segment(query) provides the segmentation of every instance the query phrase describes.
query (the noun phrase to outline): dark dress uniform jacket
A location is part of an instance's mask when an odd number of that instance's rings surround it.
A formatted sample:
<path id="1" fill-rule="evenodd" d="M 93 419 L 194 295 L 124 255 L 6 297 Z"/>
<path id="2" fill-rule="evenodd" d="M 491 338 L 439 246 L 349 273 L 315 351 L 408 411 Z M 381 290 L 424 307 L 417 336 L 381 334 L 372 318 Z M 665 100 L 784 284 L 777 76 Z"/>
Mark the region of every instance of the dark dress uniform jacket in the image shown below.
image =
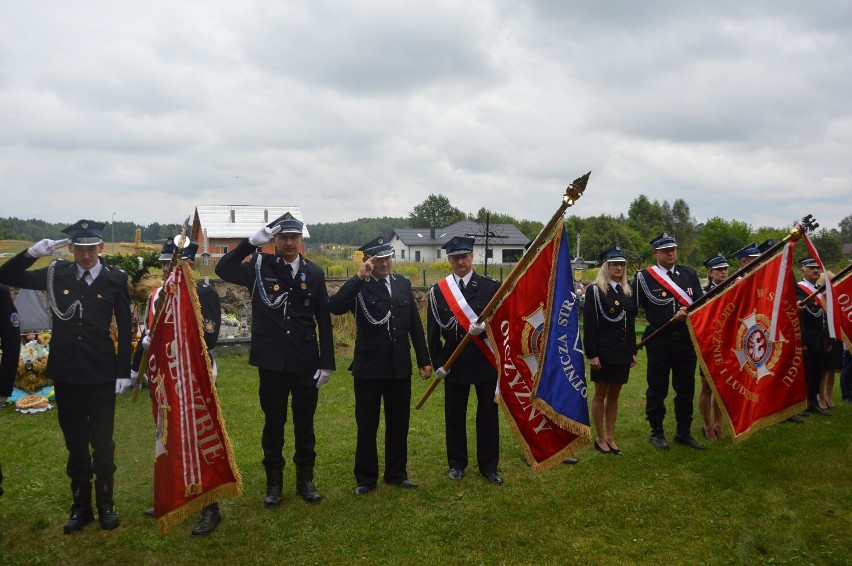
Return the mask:
<path id="1" fill-rule="evenodd" d="M 77 263 L 61 260 L 55 260 L 54 294 L 59 312 L 64 313 L 73 302 L 79 300 L 82 306 L 82 318 L 79 305 L 72 317 L 66 321 L 59 319 L 51 308 L 52 334 L 46 372 L 53 381 L 74 384 L 100 384 L 127 377 L 130 371 L 131 355 L 131 319 L 128 278 L 125 272 L 105 264 L 97 278 L 89 285 L 77 281 Z M 0 267 L 0 281 L 16 287 L 39 290 L 47 290 L 48 268 L 26 271 L 37 259 L 27 257 L 23 251 Z M 111 323 L 114 315 L 119 339 L 117 352 L 111 333 Z"/>
<path id="2" fill-rule="evenodd" d="M 252 332 L 249 361 L 250 365 L 275 371 L 292 372 L 313 372 L 319 369 L 335 369 L 332 328 L 328 304 L 328 296 L 322 269 L 301 256 L 297 273 L 291 278 L 288 265 L 281 256 L 270 254 L 255 254 L 255 248 L 246 239 L 219 261 L 215 271 L 224 281 L 245 286 L 250 290 L 252 299 Z M 277 309 L 268 308 L 259 294 L 263 292 L 272 303 L 285 293 L 290 293 L 286 301 L 286 314 L 283 306 Z M 261 262 L 261 281 L 258 289 L 255 268 L 257 260 Z M 242 261 L 251 254 L 251 259 L 246 262 Z"/>
<path id="3" fill-rule="evenodd" d="M 641 308 L 645 311 L 649 326 L 648 332 L 668 322 L 682 306 L 680 302 L 672 296 L 671 292 L 660 284 L 649 274 L 647 269 L 643 269 L 637 276 L 633 291 L 633 296 L 636 301 L 636 306 Z M 674 272 L 680 273 L 672 278 L 685 292 L 691 291 L 691 298 L 694 302 L 704 294 L 697 273 L 691 268 L 680 265 L 675 265 L 670 269 Z M 672 322 L 669 326 L 669 332 L 687 332 L 686 322 Z M 647 296 L 645 289 L 637 282 L 640 274 L 645 282 L 651 298 Z"/>
<path id="4" fill-rule="evenodd" d="M 801 323 L 802 341 L 807 350 L 813 352 L 822 352 L 827 350 L 829 336 L 827 328 L 826 317 L 824 312 L 814 300 L 802 309 L 799 316 Z M 796 283 L 796 297 L 798 301 L 803 301 L 809 294 Z"/>
<path id="5" fill-rule="evenodd" d="M 347 280 L 337 293 L 328 300 L 331 313 L 339 315 L 349 312 L 355 313 L 357 334 L 353 360 L 350 370 L 356 378 L 373 379 L 411 379 L 412 370 L 409 335 L 414 348 L 418 367 L 430 365 L 424 332 L 410 282 L 406 277 L 390 274 L 392 299 L 381 283 L 372 277 L 361 280 L 357 275 Z M 357 297 L 359 292 L 363 294 L 364 303 L 375 321 L 383 319 L 390 309 L 392 314 L 389 324 L 374 325 L 364 315 Z"/>
<path id="6" fill-rule="evenodd" d="M 0 359 L 0 396 L 9 397 L 12 393 L 18 365 L 21 345 L 20 320 L 8 287 L 0 284 L 0 345 L 2 345 L 2 359 Z"/>
<path id="7" fill-rule="evenodd" d="M 586 357 L 590 359 L 598 357 L 604 365 L 617 364 L 630 364 L 636 352 L 635 317 L 635 310 L 632 297 L 626 297 L 622 291 L 616 292 L 611 286 L 605 294 L 595 285 L 589 285 L 586 290 L 583 317 L 583 341 Z M 606 318 L 614 319 L 626 311 L 625 317 L 616 323 Z"/>
<path id="8" fill-rule="evenodd" d="M 497 376 L 496 370 L 477 345 L 471 342 L 465 348 L 454 363 L 445 379 L 451 383 L 467 384 L 495 380 Z M 460 325 L 454 325 L 447 329 L 442 328 L 435 320 L 431 304 L 427 317 L 427 332 L 429 343 L 429 349 L 434 367 L 440 367 L 444 365 L 464 337 L 466 333 Z M 467 302 L 476 314 L 480 315 L 500 286 L 499 282 L 493 279 L 481 276 L 474 272 L 462 293 Z M 446 324 L 454 315 L 436 283 L 431 290 L 435 301 L 434 306 L 440 316 L 442 324 Z"/>

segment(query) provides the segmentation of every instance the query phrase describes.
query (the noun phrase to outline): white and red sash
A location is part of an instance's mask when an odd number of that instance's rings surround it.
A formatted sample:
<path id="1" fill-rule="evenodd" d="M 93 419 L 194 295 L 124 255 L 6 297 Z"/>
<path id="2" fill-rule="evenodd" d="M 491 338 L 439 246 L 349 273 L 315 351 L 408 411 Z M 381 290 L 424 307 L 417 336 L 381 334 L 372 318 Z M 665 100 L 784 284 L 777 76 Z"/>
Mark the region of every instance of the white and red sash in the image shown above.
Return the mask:
<path id="1" fill-rule="evenodd" d="M 469 331 L 470 325 L 478 319 L 478 315 L 473 310 L 467 302 L 458 286 L 455 282 L 453 274 L 451 274 L 438 282 L 438 287 L 441 293 L 454 315 L 458 323 L 461 325 L 465 332 Z M 496 367 L 496 361 L 492 350 L 492 346 L 487 337 L 480 336 L 470 336 L 474 343 L 478 346 L 490 363 Z"/>
<path id="2" fill-rule="evenodd" d="M 811 295 L 816 289 L 816 286 L 807 281 L 803 280 L 798 282 L 798 286 L 805 292 L 807 296 Z M 816 302 L 819 307 L 824 309 L 823 298 L 819 294 L 814 297 L 814 302 Z"/>
<path id="3" fill-rule="evenodd" d="M 693 301 L 689 294 L 676 284 L 658 264 L 647 268 L 647 272 L 662 286 L 673 294 L 683 306 L 688 306 L 692 305 Z"/>

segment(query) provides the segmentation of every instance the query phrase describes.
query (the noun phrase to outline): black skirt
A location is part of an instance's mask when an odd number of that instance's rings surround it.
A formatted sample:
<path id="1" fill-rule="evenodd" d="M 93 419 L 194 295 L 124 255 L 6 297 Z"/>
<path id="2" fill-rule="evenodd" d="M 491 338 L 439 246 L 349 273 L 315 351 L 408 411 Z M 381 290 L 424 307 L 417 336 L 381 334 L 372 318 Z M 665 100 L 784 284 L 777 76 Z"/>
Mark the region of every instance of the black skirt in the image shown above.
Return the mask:
<path id="1" fill-rule="evenodd" d="M 612 384 L 627 384 L 630 368 L 630 364 L 602 364 L 600 371 L 590 370 L 590 379 L 594 382 Z"/>

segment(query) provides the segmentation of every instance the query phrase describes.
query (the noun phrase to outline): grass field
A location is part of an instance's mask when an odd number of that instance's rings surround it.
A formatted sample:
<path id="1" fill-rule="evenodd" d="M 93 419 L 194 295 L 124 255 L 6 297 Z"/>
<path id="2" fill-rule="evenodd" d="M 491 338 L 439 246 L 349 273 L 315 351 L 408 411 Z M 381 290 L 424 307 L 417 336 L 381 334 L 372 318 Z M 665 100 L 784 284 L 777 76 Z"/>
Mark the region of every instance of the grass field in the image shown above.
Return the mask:
<path id="1" fill-rule="evenodd" d="M 74 536 L 61 534 L 71 500 L 64 470 L 66 454 L 54 411 L 25 416 L 6 408 L 0 411 L 0 449 L 6 494 L 0 498 L 0 563 L 5 564 L 345 564 L 848 564 L 852 560 L 851 405 L 838 406 L 831 418 L 812 416 L 805 425 L 779 424 L 734 447 L 728 438 L 712 444 L 702 453 L 675 444 L 668 452 L 647 445 L 648 428 L 643 419 L 644 357 L 623 390 L 617 439 L 625 455 L 617 458 L 582 449 L 578 466 L 563 465 L 542 475 L 530 473 L 516 441 L 501 415 L 501 469 L 506 485 L 494 488 L 476 473 L 474 456 L 465 479 L 457 483 L 446 478 L 441 389 L 411 419 L 409 474 L 421 489 L 405 490 L 383 485 L 366 497 L 353 496 L 354 402 L 350 373 L 340 368 L 321 392 L 316 422 L 318 458 L 315 481 L 325 500 L 311 507 L 295 496 L 293 466 L 285 469 L 285 498 L 280 510 L 262 508 L 265 484 L 260 447 L 262 416 L 256 397 L 256 373 L 243 356 L 220 357 L 219 393 L 244 483 L 244 496 L 222 502 L 223 522 L 210 537 L 190 538 L 191 519 L 162 537 L 142 511 L 151 504 L 152 423 L 146 395 L 134 404 L 128 395 L 117 400 L 116 504 L 123 525 L 115 531 L 101 531 L 96 522 Z M 338 355 L 338 367 L 349 366 L 348 351 Z M 415 401 L 427 385 L 418 380 L 414 385 Z M 292 431 L 288 426 L 286 451 L 292 448 Z M 666 430 L 671 440 L 673 422 L 669 417 Z M 692 430 L 700 437 L 697 421 Z"/>

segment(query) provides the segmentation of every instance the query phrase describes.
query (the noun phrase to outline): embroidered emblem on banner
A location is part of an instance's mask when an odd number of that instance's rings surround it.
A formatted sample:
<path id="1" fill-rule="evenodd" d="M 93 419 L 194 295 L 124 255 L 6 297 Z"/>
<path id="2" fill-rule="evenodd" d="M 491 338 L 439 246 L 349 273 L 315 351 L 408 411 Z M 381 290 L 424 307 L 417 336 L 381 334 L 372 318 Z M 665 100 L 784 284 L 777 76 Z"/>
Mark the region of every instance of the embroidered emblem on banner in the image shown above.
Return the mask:
<path id="1" fill-rule="evenodd" d="M 779 331 L 778 342 L 774 343 L 769 341 L 769 329 L 771 321 L 767 316 L 760 314 L 755 310 L 748 317 L 741 319 L 735 343 L 738 347 L 733 350 L 739 362 L 741 369 L 745 370 L 751 377 L 758 381 L 762 378 L 773 374 L 773 370 L 782 353 L 783 343 L 787 341 Z"/>
<path id="2" fill-rule="evenodd" d="M 546 318 L 544 314 L 543 304 L 540 304 L 537 310 L 530 315 L 523 318 L 527 325 L 522 329 L 521 344 L 522 348 L 521 359 L 527 366 L 531 374 L 535 375 L 538 369 L 538 361 L 543 350 L 544 330 L 545 322 Z"/>

